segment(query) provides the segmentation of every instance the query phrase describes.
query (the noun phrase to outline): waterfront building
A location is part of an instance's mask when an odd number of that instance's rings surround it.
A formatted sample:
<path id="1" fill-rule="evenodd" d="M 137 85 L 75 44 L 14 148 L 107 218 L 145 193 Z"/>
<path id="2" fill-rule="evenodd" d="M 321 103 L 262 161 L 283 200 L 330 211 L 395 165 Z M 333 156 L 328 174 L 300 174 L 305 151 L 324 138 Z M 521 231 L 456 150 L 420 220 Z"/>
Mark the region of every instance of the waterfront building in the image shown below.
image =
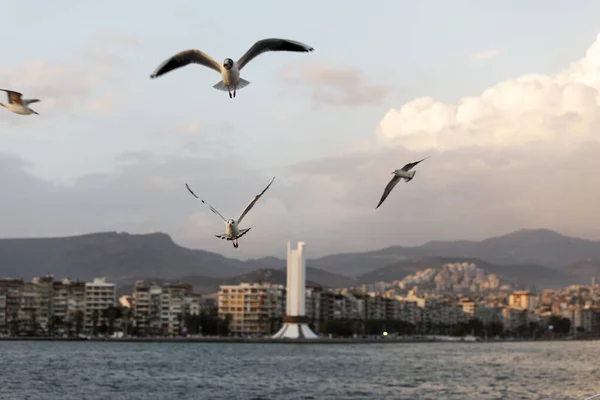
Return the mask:
<path id="1" fill-rule="evenodd" d="M 518 291 L 510 294 L 508 300 L 508 306 L 513 307 L 520 308 L 529 312 L 534 312 L 537 305 L 537 296 L 533 293 L 526 291 Z"/>
<path id="2" fill-rule="evenodd" d="M 162 286 L 154 283 L 146 284 L 142 281 L 136 281 L 131 298 L 131 307 L 134 324 L 139 334 L 166 335 L 177 335 L 186 332 L 185 319 L 187 315 L 199 315 L 202 309 L 200 295 L 194 293 L 191 284 L 166 284 Z"/>
<path id="3" fill-rule="evenodd" d="M 218 314 L 221 319 L 229 319 L 229 332 L 235 335 L 266 335 L 270 332 L 272 320 L 280 318 L 285 305 L 285 289 L 283 285 L 256 283 L 242 283 L 238 285 L 221 285 L 218 296 Z"/>
<path id="4" fill-rule="evenodd" d="M 92 331 L 94 326 L 99 326 L 101 323 L 103 311 L 116 305 L 116 284 L 107 282 L 105 278 L 94 278 L 92 282 L 85 282 L 85 300 L 84 323 L 84 327 L 86 331 Z"/>

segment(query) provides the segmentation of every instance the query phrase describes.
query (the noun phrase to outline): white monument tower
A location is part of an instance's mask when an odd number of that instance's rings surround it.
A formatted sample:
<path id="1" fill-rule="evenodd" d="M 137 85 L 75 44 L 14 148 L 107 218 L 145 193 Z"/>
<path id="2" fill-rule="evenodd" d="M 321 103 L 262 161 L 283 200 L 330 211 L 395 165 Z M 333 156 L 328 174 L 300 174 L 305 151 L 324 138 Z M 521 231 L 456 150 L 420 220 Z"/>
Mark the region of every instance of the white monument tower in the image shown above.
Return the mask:
<path id="1" fill-rule="evenodd" d="M 298 250 L 291 250 L 289 241 L 288 240 L 287 255 L 287 283 L 286 314 L 283 319 L 284 325 L 272 338 L 284 338 L 297 339 L 301 338 L 312 339 L 318 338 L 308 325 L 308 320 L 305 316 L 305 275 L 306 267 L 303 255 L 304 242 L 298 242 Z"/>

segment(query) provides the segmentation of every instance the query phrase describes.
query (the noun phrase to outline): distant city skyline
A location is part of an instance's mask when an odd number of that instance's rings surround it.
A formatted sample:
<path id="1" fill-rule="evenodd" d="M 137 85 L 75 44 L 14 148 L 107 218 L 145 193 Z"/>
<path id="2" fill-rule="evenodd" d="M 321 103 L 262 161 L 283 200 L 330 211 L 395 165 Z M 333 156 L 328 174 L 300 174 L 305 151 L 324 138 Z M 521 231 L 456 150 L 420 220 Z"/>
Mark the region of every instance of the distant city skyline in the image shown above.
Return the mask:
<path id="1" fill-rule="evenodd" d="M 306 241 L 310 248 L 307 258 L 400 245 L 413 246 L 432 240 L 482 239 L 526 228 L 547 228 L 566 234 L 600 241 L 600 210 L 593 201 L 600 195 L 600 134 L 600 31 L 598 2 L 581 1 L 576 8 L 561 3 L 540 1 L 474 5 L 469 1 L 419 3 L 382 1 L 340 9 L 312 1 L 290 6 L 282 15 L 273 15 L 271 0 L 234 4 L 241 18 L 232 23 L 217 5 L 173 1 L 167 10 L 159 1 L 88 4 L 59 0 L 49 5 L 5 4 L 5 30 L 22 33 L 17 37 L 0 39 L 5 55 L 0 63 L 0 87 L 19 91 L 29 98 L 40 98 L 35 115 L 23 117 L 0 108 L 0 183 L 4 190 L 0 206 L 0 237 L 52 237 L 111 231 L 135 233 L 166 232 L 184 247 L 209 250 L 239 260 L 285 253 L 285 241 Z M 193 65 L 151 81 L 149 75 L 164 59 L 185 48 L 199 48 L 220 61 L 226 57 L 237 59 L 257 39 L 282 36 L 314 46 L 313 54 L 264 54 L 243 72 L 250 84 L 233 101 L 211 87 L 219 78 L 213 71 Z M 278 179 L 243 221 L 251 229 L 236 251 L 213 235 L 223 233 L 222 221 L 186 192 L 186 182 L 224 214 L 236 214 L 274 175 Z M 400 183 L 379 210 L 374 208 L 393 170 L 428 155 L 411 183 Z"/>

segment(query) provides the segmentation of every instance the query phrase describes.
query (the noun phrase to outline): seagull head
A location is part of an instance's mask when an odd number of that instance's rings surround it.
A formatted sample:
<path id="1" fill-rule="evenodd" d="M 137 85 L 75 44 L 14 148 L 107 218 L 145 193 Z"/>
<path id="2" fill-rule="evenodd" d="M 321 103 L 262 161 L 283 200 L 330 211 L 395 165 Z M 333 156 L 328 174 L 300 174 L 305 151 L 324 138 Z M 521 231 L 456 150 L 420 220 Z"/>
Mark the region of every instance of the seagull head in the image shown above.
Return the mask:
<path id="1" fill-rule="evenodd" d="M 228 226 L 232 225 L 236 222 L 232 219 L 230 219 L 226 222 Z"/>
<path id="2" fill-rule="evenodd" d="M 223 63 L 223 65 L 226 70 L 230 70 L 232 67 L 234 63 L 232 59 L 228 58 L 226 58 Z"/>

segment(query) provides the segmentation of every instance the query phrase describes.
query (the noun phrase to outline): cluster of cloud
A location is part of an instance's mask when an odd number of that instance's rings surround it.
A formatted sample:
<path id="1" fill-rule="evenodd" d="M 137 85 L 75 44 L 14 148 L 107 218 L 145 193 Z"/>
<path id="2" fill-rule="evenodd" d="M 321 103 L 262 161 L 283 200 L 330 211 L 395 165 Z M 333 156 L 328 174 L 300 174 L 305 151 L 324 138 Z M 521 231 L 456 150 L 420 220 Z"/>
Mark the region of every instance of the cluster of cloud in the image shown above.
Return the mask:
<path id="1" fill-rule="evenodd" d="M 354 106 L 379 105 L 387 96 L 391 89 L 388 85 L 369 83 L 362 70 L 351 67 L 341 67 L 335 68 L 329 67 L 322 63 L 312 63 L 282 69 L 281 78 L 285 84 L 296 86 L 308 87 L 311 93 L 311 98 L 315 104 L 325 104 L 339 106 Z"/>
<path id="2" fill-rule="evenodd" d="M 411 245 L 434 239 L 482 238 L 522 228 L 550 228 L 569 234 L 600 240 L 600 207 L 596 206 L 600 193 L 600 132 L 599 127 L 600 35 L 582 58 L 555 75 L 531 74 L 499 83 L 476 96 L 462 98 L 455 104 L 446 104 L 427 97 L 416 99 L 386 114 L 370 134 L 378 139 L 378 145 L 360 151 L 286 166 L 275 172 L 257 170 L 232 153 L 224 163 L 195 157 L 158 158 L 147 155 L 130 155 L 119 174 L 81 177 L 73 186 L 57 186 L 28 174 L 28 165 L 15 158 L 0 157 L 0 182 L 5 192 L 0 209 L 0 236 L 60 235 L 106 230 L 140 232 L 165 231 L 182 245 L 215 251 L 234 257 L 283 255 L 286 240 L 306 240 L 310 256 L 380 248 L 391 245 Z M 349 69 L 347 75 L 329 72 L 321 66 L 302 76 L 311 85 L 315 99 L 356 107 L 374 101 L 367 81 Z M 188 182 L 195 191 L 227 217 L 237 218 L 251 198 L 266 186 L 273 173 L 278 175 L 273 185 L 245 219 L 242 226 L 254 228 L 241 241 L 238 251 L 215 237 L 225 229 L 221 220 L 186 191 L 183 183 Z M 432 157 L 418 166 L 416 178 L 409 183 L 400 183 L 379 210 L 374 209 L 393 169 L 425 156 Z M 194 132 L 198 126 L 184 124 L 182 131 Z M 329 85 L 333 98 L 318 91 Z M 372 96 L 370 100 L 358 100 L 359 95 Z"/>
<path id="3" fill-rule="evenodd" d="M 85 113 L 97 116 L 107 115 L 119 105 L 119 88 L 122 83 L 121 72 L 127 65 L 128 59 L 126 55 L 135 54 L 141 46 L 137 38 L 110 32 L 106 32 L 93 37 L 68 60 L 56 62 L 44 60 L 31 60 L 19 65 L 9 67 L 0 65 L 0 79 L 1 87 L 19 91 L 27 98 L 43 99 L 38 108 L 41 115 L 46 110 L 64 110 L 69 109 L 79 113 Z M 93 91 L 97 88 L 102 88 L 99 92 Z"/>
<path id="4" fill-rule="evenodd" d="M 428 97 L 417 98 L 398 109 L 390 109 L 378 127 L 378 137 L 383 144 L 394 146 L 399 144 L 413 150 L 437 149 L 450 150 L 470 146 L 479 146 L 485 148 L 505 148 L 524 145 L 533 142 L 547 142 L 563 149 L 567 146 L 579 145 L 582 141 L 598 139 L 600 72 L 600 35 L 588 49 L 584 57 L 556 75 L 530 74 L 502 82 L 485 90 L 481 95 L 461 98 L 457 104 L 445 104 Z"/>

